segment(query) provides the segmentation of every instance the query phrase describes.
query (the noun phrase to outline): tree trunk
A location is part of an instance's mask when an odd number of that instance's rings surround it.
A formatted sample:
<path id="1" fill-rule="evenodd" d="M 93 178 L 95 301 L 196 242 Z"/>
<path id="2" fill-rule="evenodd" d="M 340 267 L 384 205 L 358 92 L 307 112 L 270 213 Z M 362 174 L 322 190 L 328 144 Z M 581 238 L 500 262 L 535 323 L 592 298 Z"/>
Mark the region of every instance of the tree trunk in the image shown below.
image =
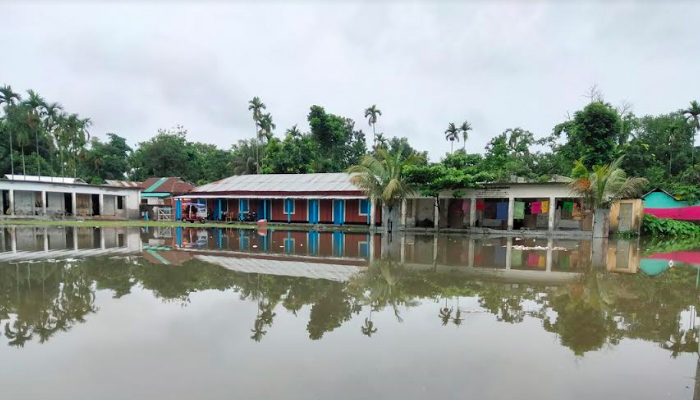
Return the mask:
<path id="1" fill-rule="evenodd" d="M 13 154 L 12 133 L 11 131 L 9 136 L 10 152 L 10 156 L 11 170 L 11 174 L 14 175 L 14 169 Z"/>
<path id="2" fill-rule="evenodd" d="M 594 212 L 593 227 L 593 238 L 606 238 L 609 236 L 610 226 L 610 210 L 608 209 L 597 208 Z"/>

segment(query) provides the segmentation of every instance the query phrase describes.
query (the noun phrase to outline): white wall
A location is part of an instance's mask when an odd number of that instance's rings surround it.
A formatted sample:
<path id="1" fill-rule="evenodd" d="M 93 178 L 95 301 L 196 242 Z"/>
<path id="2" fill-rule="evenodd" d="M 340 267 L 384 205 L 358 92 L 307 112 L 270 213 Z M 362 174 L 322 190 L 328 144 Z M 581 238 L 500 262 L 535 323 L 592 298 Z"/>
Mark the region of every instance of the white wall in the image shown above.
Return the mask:
<path id="1" fill-rule="evenodd" d="M 64 193 L 47 192 L 48 201 L 47 206 L 47 211 L 48 215 L 52 215 L 58 212 L 62 212 L 65 208 L 65 198 Z"/>
<path id="2" fill-rule="evenodd" d="M 18 215 L 20 210 L 26 215 L 33 215 L 34 207 L 34 192 L 40 192 L 45 191 L 50 193 L 54 193 L 53 197 L 57 199 L 56 194 L 68 193 L 85 194 L 89 195 L 98 194 L 102 194 L 106 196 L 124 196 L 124 210 L 115 210 L 114 215 L 129 219 L 138 219 L 139 215 L 140 190 L 132 188 L 115 187 L 81 184 L 66 184 L 47 182 L 0 180 L 0 191 L 5 190 L 14 190 L 15 196 L 15 210 Z M 54 207 L 50 199 L 50 206 L 53 210 Z M 54 209 L 54 213 L 62 209 Z"/>

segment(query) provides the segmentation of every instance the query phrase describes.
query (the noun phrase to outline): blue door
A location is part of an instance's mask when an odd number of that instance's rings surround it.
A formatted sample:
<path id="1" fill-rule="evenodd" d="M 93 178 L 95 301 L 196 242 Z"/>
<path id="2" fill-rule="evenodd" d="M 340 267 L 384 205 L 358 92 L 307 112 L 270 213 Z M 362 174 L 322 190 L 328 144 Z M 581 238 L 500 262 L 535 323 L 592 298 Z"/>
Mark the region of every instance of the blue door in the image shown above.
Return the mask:
<path id="1" fill-rule="evenodd" d="M 317 200 L 309 200 L 309 223 L 314 224 L 320 223 L 319 222 L 319 201 Z"/>
<path id="2" fill-rule="evenodd" d="M 342 257 L 344 253 L 344 232 L 333 232 L 333 255 L 338 257 Z"/>
<path id="3" fill-rule="evenodd" d="M 319 240 L 319 232 L 315 231 L 310 231 L 308 234 L 308 252 L 310 255 L 314 255 L 318 254 Z"/>
<path id="4" fill-rule="evenodd" d="M 259 200 L 258 203 L 257 218 L 258 220 L 267 219 L 267 200 Z"/>
<path id="5" fill-rule="evenodd" d="M 333 205 L 333 221 L 335 225 L 342 225 L 344 222 L 344 201 L 342 200 L 334 200 Z"/>

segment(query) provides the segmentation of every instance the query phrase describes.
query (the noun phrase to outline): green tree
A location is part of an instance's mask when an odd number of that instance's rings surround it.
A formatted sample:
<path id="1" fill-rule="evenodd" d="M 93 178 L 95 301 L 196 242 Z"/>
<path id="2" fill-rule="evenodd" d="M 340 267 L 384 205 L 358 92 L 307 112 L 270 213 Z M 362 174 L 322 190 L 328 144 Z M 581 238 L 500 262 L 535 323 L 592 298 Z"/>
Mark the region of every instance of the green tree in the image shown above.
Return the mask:
<path id="1" fill-rule="evenodd" d="M 369 125 L 373 128 L 373 147 L 376 146 L 377 141 L 376 128 L 376 124 L 379 116 L 383 115 L 382 114 L 381 110 L 378 109 L 376 105 L 373 105 L 365 110 L 364 115 L 368 120 Z"/>
<path id="2" fill-rule="evenodd" d="M 248 110 L 252 112 L 255 125 L 256 153 L 256 173 L 260 173 L 259 162 L 260 159 L 259 154 L 259 143 L 261 135 L 261 131 L 260 122 L 262 115 L 262 110 L 266 109 L 266 105 L 261 101 L 259 97 L 255 96 L 249 102 Z"/>
<path id="3" fill-rule="evenodd" d="M 465 153 L 466 151 L 466 143 L 468 139 L 469 136 L 469 132 L 473 129 L 471 125 L 468 121 L 464 121 L 459 128 L 462 135 L 464 148 L 463 148 Z"/>
<path id="4" fill-rule="evenodd" d="M 445 136 L 446 140 L 450 141 L 451 145 L 451 152 L 453 152 L 454 151 L 453 146 L 455 141 L 459 141 L 459 130 L 455 124 L 456 123 L 450 123 L 449 122 L 448 127 L 445 131 Z"/>
<path id="5" fill-rule="evenodd" d="M 683 110 L 683 114 L 687 119 L 689 123 L 693 126 L 696 131 L 693 135 L 692 146 L 693 146 L 692 155 L 692 165 L 695 165 L 694 159 L 695 149 L 695 137 L 698 131 L 700 131 L 700 104 L 696 101 L 691 101 L 690 106 L 688 109 Z"/>
<path id="6" fill-rule="evenodd" d="M 308 121 L 311 129 L 310 134 L 316 144 L 318 157 L 315 168 L 316 172 L 339 172 L 359 163 L 362 158 L 367 152 L 364 133 L 360 131 L 355 131 L 353 120 L 327 113 L 323 107 L 317 106 L 312 106 L 308 116 Z"/>
<path id="7" fill-rule="evenodd" d="M 11 122 L 9 120 L 9 111 L 16 103 L 16 102 L 21 100 L 21 96 L 17 93 L 13 92 L 10 85 L 5 85 L 0 88 L 0 105 L 4 104 L 5 116 L 0 122 L 2 122 L 3 130 L 7 135 L 9 139 L 9 146 L 10 166 L 11 174 L 14 174 L 13 145 L 12 141 L 14 133 L 10 126 Z"/>
<path id="8" fill-rule="evenodd" d="M 568 139 L 566 145 L 562 146 L 561 150 L 570 163 L 580 159 L 588 169 L 594 165 L 601 165 L 614 161 L 617 150 L 617 146 L 621 132 L 622 124 L 619 116 L 616 110 L 608 104 L 600 102 L 592 102 L 582 110 L 575 113 L 573 120 L 558 125 L 553 129 L 556 136 L 565 133 Z"/>
<path id="9" fill-rule="evenodd" d="M 613 203 L 621 199 L 635 197 L 641 194 L 641 193 L 648 183 L 646 178 L 629 177 L 620 167 L 623 157 L 617 158 L 617 160 L 610 164 L 595 166 L 591 169 L 587 168 L 583 162 L 579 161 L 576 162 L 572 173 L 573 178 L 570 184 L 572 191 L 581 196 L 591 210 L 599 208 L 608 208 Z"/>
<path id="10" fill-rule="evenodd" d="M 369 154 L 364 156 L 361 164 L 349 168 L 347 172 L 355 174 L 351 179 L 352 183 L 362 190 L 372 201 L 379 202 L 386 208 L 387 212 L 383 213 L 386 217 L 387 223 L 384 228 L 391 231 L 393 219 L 392 212 L 413 189 L 405 178 L 404 168 L 411 165 L 419 164 L 421 160 L 417 155 L 413 154 L 404 159 L 400 151 L 393 155 L 385 149 L 377 147 L 378 158 Z"/>

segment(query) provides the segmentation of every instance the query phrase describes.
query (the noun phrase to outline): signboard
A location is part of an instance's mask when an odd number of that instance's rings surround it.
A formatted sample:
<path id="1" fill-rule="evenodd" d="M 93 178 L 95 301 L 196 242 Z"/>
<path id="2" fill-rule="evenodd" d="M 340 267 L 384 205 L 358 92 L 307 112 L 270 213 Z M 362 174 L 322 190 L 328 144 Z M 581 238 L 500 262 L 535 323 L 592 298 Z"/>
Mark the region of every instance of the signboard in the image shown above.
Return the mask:
<path id="1" fill-rule="evenodd" d="M 476 198 L 507 198 L 509 197 L 511 186 L 492 186 L 487 188 L 476 189 L 474 194 Z"/>

